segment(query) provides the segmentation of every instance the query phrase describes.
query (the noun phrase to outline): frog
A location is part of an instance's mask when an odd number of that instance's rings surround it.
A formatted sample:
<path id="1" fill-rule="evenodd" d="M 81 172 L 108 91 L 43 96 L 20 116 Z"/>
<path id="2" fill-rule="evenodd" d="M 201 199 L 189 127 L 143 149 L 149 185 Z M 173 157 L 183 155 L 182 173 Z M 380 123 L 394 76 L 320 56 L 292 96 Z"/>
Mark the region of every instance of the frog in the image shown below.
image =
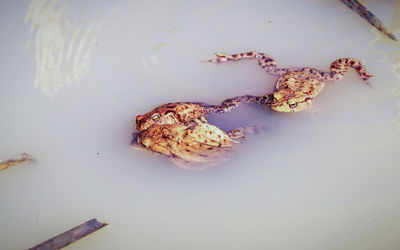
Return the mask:
<path id="1" fill-rule="evenodd" d="M 230 154 L 235 151 L 244 139 L 246 134 L 255 134 L 263 131 L 265 127 L 257 126 L 253 125 L 240 127 L 236 129 L 226 132 L 215 125 L 209 124 L 205 116 L 210 113 L 224 113 L 228 112 L 235 106 L 234 102 L 230 103 L 228 101 L 220 105 L 210 105 L 202 103 L 192 102 L 183 102 L 169 103 L 158 106 L 149 112 L 136 117 L 136 128 L 137 132 L 133 133 L 133 138 L 130 144 L 138 148 L 143 148 L 155 153 L 166 156 L 178 166 L 182 168 L 196 170 L 205 169 L 218 164 L 228 159 Z"/>
<path id="2" fill-rule="evenodd" d="M 154 124 L 147 129 L 137 133 L 132 142 L 132 146 L 143 147 L 151 152 L 163 155 L 167 157 L 180 168 L 193 170 L 202 170 L 219 164 L 227 160 L 229 155 L 233 152 L 242 141 L 244 137 L 243 129 L 241 128 L 226 132 L 214 125 L 203 122 L 193 122 L 189 124 Z"/>
<path id="3" fill-rule="evenodd" d="M 326 82 L 333 81 L 337 81 L 343 78 L 349 67 L 353 68 L 367 85 L 372 87 L 368 80 L 374 76 L 367 72 L 365 68 L 359 60 L 354 58 L 340 58 L 331 63 L 329 72 L 309 67 L 278 68 L 276 62 L 272 57 L 265 53 L 251 51 L 243 53 L 235 54 L 215 53 L 216 58 L 208 60 L 205 62 L 216 63 L 222 63 L 232 61 L 236 61 L 244 59 L 257 59 L 260 66 L 268 73 L 279 77 L 273 91 L 261 96 L 254 96 L 248 95 L 231 98 L 222 102 L 221 107 L 225 102 L 232 106 L 237 106 L 240 102 L 251 103 L 256 103 L 267 106 L 273 110 L 279 112 L 299 112 L 308 109 L 316 98 L 322 91 Z"/>

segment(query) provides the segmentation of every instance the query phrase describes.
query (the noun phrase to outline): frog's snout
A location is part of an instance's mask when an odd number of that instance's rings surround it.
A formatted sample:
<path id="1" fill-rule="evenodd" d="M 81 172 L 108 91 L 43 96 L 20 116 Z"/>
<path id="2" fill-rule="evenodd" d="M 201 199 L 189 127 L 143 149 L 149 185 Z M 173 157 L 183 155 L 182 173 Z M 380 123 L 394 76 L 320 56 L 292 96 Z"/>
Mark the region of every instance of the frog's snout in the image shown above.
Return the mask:
<path id="1" fill-rule="evenodd" d="M 136 120 L 137 122 L 143 119 L 143 116 L 142 115 L 138 115 L 136 118 Z"/>
<path id="2" fill-rule="evenodd" d="M 139 114 L 136 118 L 136 124 L 138 124 L 143 120 L 144 116 L 140 115 Z"/>
<path id="3" fill-rule="evenodd" d="M 142 129 L 140 128 L 143 120 L 144 118 L 144 116 L 140 115 L 139 114 L 136 118 L 136 127 L 139 131 L 140 130 Z"/>

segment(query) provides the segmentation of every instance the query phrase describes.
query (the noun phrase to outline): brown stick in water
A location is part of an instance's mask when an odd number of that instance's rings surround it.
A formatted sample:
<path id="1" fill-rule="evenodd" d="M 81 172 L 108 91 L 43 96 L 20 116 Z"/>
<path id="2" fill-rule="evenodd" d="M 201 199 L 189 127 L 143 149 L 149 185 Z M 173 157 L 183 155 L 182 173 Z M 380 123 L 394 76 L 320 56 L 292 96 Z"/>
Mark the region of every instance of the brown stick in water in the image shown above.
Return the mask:
<path id="1" fill-rule="evenodd" d="M 33 247 L 27 250 L 41 250 L 60 249 L 94 232 L 103 227 L 109 225 L 106 223 L 102 223 L 97 221 L 97 219 L 92 219 L 59 235 L 56 236 Z"/>
<path id="2" fill-rule="evenodd" d="M 392 33 L 388 31 L 382 22 L 371 12 L 364 7 L 361 3 L 356 0 L 339 0 L 342 2 L 364 19 L 377 29 L 387 36 L 393 40 L 398 41 L 398 39 Z"/>
<path id="3" fill-rule="evenodd" d="M 8 168 L 26 161 L 31 160 L 32 160 L 32 158 L 29 154 L 25 153 L 22 153 L 18 158 L 6 160 L 7 161 L 1 161 L 0 164 L 0 171 Z"/>

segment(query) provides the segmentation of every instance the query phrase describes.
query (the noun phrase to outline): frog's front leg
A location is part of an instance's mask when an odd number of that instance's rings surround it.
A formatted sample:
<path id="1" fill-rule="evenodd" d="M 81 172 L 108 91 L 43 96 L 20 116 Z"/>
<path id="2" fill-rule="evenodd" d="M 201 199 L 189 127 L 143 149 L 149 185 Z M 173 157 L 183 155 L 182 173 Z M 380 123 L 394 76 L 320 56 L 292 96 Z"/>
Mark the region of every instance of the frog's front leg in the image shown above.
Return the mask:
<path id="1" fill-rule="evenodd" d="M 232 98 L 224 100 L 221 104 L 222 105 L 207 105 L 206 108 L 206 112 L 209 113 L 226 113 L 230 111 L 234 108 L 235 108 L 242 102 L 246 103 L 251 104 L 251 103 L 264 104 L 265 99 L 264 96 L 242 95 L 244 96 L 239 96 Z"/>
<path id="2" fill-rule="evenodd" d="M 373 77 L 373 75 L 367 72 L 365 68 L 361 63 L 359 60 L 352 58 L 341 58 L 336 60 L 331 64 L 330 69 L 330 79 L 328 80 L 340 80 L 348 70 L 348 67 L 351 67 L 355 69 L 357 73 L 361 76 L 362 80 L 367 84 L 370 85 L 368 81 L 369 78 Z"/>
<path id="3" fill-rule="evenodd" d="M 244 59 L 258 59 L 259 65 L 268 73 L 281 76 L 282 74 L 286 73 L 292 69 L 281 69 L 277 68 L 275 60 L 267 54 L 266 53 L 252 52 L 248 52 L 236 54 L 231 55 L 223 53 L 217 53 L 219 52 L 215 53 L 216 58 L 214 59 L 206 60 L 206 62 L 210 62 L 221 63 L 231 61 L 238 61 Z"/>

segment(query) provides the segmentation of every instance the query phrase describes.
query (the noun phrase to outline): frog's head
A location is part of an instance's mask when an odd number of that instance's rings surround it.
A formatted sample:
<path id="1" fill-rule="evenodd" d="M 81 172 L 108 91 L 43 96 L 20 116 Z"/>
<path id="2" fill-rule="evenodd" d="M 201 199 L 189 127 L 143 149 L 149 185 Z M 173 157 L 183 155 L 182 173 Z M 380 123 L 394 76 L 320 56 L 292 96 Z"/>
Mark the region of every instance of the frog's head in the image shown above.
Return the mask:
<path id="1" fill-rule="evenodd" d="M 157 107 L 151 111 L 143 115 L 136 116 L 136 126 L 138 131 L 146 130 L 147 129 L 154 124 L 158 124 L 162 125 L 167 124 L 175 124 L 177 125 L 186 123 L 196 119 L 201 119 L 205 115 L 206 111 L 204 105 L 198 103 L 179 102 L 175 103 L 168 103 Z"/>
<path id="2" fill-rule="evenodd" d="M 138 131 L 146 130 L 147 129 L 154 124 L 161 124 L 159 125 L 168 124 L 179 124 L 179 120 L 177 116 L 176 116 L 174 112 L 167 112 L 164 110 L 155 110 L 150 112 L 143 115 L 140 115 L 136 117 L 136 127 Z"/>
<path id="3" fill-rule="evenodd" d="M 147 129 L 154 124 L 161 124 L 159 125 L 168 124 L 179 124 L 180 122 L 178 118 L 179 118 L 174 109 L 170 107 L 167 105 L 162 105 L 143 115 L 138 115 L 136 118 L 136 127 L 138 131 L 146 130 Z"/>
<path id="4" fill-rule="evenodd" d="M 289 93 L 286 91 L 280 91 L 278 90 L 268 95 L 267 99 L 268 99 L 267 105 L 273 110 L 275 111 L 282 112 L 297 112 L 302 111 L 308 108 L 312 102 L 312 98 L 307 95 L 306 94 L 297 92 Z"/>

